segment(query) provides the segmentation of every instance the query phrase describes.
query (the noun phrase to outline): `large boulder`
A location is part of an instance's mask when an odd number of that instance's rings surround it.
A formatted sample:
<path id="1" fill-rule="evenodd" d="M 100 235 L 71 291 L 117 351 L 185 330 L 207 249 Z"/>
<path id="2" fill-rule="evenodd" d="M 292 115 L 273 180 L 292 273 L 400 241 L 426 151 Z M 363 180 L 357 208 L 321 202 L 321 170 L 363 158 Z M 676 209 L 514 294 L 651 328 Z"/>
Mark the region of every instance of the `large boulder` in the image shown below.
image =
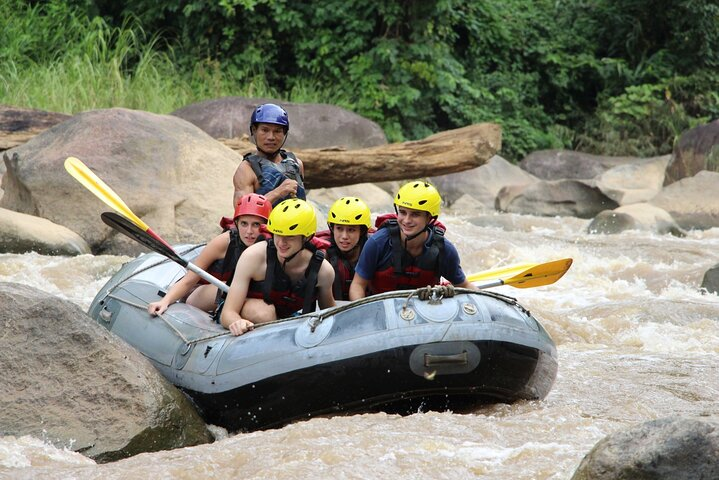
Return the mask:
<path id="1" fill-rule="evenodd" d="M 144 357 L 118 338 L 91 320 L 77 305 L 28 286 L 2 282 L 0 286 L 0 375 L 2 379 L 2 407 L 0 411 L 0 434 L 17 436 L 29 435 L 44 439 L 59 448 L 69 448 L 101 462 L 111 461 L 145 452 L 165 450 L 210 442 L 212 438 L 201 418 L 184 395 L 166 381 Z"/>
<path id="2" fill-rule="evenodd" d="M 293 103 L 264 98 L 225 97 L 193 104 L 179 109 L 171 114 L 189 121 L 215 138 L 231 138 L 249 134 L 249 123 L 252 112 L 258 105 L 265 103 L 276 103 L 287 110 L 291 128 L 284 148 L 291 149 L 296 148 L 300 149 L 338 147 L 349 149 L 363 148 L 386 144 L 387 141 L 383 131 L 379 125 L 348 110 L 333 105 Z"/>
<path id="3" fill-rule="evenodd" d="M 683 133 L 680 137 L 674 148 L 671 161 L 667 167 L 664 185 L 668 185 L 687 177 L 691 177 L 703 170 L 719 172 L 719 119 L 708 124 L 696 127 Z"/>
<path id="4" fill-rule="evenodd" d="M 512 185 L 504 187 L 498 192 L 495 204 L 496 209 L 502 212 L 546 216 L 569 216 L 581 218 L 592 218 L 604 210 L 611 209 L 618 207 L 616 202 L 605 195 L 597 188 L 577 180 L 560 180 L 556 181 L 542 181 L 525 185 Z"/>
<path id="5" fill-rule="evenodd" d="M 653 198 L 650 203 L 669 212 L 679 226 L 685 229 L 696 229 L 700 230 L 719 227 L 719 172 L 712 172 L 704 170 L 692 177 L 685 178 L 665 187 L 662 191 Z"/>
<path id="6" fill-rule="evenodd" d="M 0 252 L 23 253 L 31 251 L 46 255 L 77 255 L 90 253 L 90 249 L 87 243 L 78 235 L 65 227 L 53 223 L 48 220 L 0 208 Z"/>
<path id="7" fill-rule="evenodd" d="M 649 421 L 626 430 L 617 432 L 602 439 L 584 458 L 572 476 L 572 480 L 616 480 L 621 479 L 682 480 L 715 479 L 719 478 L 719 422 L 716 418 L 700 419 L 673 417 Z"/>
<path id="8" fill-rule="evenodd" d="M 538 178 L 496 155 L 488 160 L 486 164 L 476 168 L 457 173 L 431 177 L 430 181 L 438 188 L 446 205 L 450 206 L 463 195 L 467 194 L 474 198 L 479 205 L 475 205 L 475 209 L 480 206 L 484 209 L 494 210 L 496 195 L 502 187 L 510 185 L 525 185 L 537 182 Z"/>
<path id="9" fill-rule="evenodd" d="M 242 157 L 193 125 L 177 117 L 118 108 L 81 113 L 35 137 L 30 141 L 3 154 L 7 170 L 1 182 L 5 191 L 0 206 L 18 212 L 41 217 L 66 227 L 82 236 L 96 253 L 102 252 L 135 254 L 143 250 L 101 223 L 99 214 L 110 209 L 83 187 L 64 170 L 63 163 L 68 156 L 77 156 L 116 192 L 134 212 L 168 241 L 176 243 L 197 243 L 206 241 L 219 233 L 218 221 L 222 216 L 231 214 L 233 193 L 232 176 Z"/>
<path id="10" fill-rule="evenodd" d="M 595 178 L 595 185 L 607 196 L 621 205 L 645 202 L 649 201 L 661 191 L 663 185 L 666 166 L 672 156 L 669 155 L 638 160 L 636 162 L 619 165 L 604 172 Z"/>
<path id="11" fill-rule="evenodd" d="M 614 210 L 606 210 L 599 213 L 591 222 L 587 228 L 588 233 L 616 234 L 626 230 L 635 230 L 648 231 L 660 234 L 670 234 L 681 237 L 687 235 L 676 223 L 667 211 L 646 203 L 638 203 L 620 207 Z"/>
<path id="12" fill-rule="evenodd" d="M 633 163 L 640 159 L 633 157 L 622 157 L 602 156 L 569 150 L 539 150 L 531 153 L 519 162 L 519 166 L 524 170 L 541 179 L 546 180 L 573 179 L 582 179 L 586 180 L 594 178 L 610 169 L 621 165 Z"/>

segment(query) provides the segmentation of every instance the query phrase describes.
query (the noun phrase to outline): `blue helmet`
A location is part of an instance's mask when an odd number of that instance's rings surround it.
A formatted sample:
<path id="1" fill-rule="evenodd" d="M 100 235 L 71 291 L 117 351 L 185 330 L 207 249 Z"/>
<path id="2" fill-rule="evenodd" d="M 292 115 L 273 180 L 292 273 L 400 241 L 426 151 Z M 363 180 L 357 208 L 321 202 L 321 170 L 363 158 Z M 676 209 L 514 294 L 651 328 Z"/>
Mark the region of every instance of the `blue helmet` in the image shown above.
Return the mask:
<path id="1" fill-rule="evenodd" d="M 285 133 L 289 130 L 289 120 L 287 112 L 281 107 L 275 104 L 268 103 L 266 104 L 260 105 L 253 111 L 250 122 L 250 134 L 252 134 L 252 126 L 258 123 L 264 123 L 280 125 L 284 127 Z"/>

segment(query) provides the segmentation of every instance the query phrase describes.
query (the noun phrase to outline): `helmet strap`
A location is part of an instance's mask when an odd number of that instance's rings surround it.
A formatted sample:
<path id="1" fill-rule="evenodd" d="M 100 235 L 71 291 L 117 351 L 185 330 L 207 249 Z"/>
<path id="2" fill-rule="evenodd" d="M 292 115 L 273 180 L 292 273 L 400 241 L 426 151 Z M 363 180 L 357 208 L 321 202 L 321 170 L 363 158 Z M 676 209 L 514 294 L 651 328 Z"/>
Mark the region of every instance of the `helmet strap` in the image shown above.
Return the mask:
<path id="1" fill-rule="evenodd" d="M 282 269 L 284 270 L 287 263 L 288 263 L 294 259 L 302 250 L 307 249 L 312 250 L 314 246 L 311 242 L 311 240 L 314 236 L 315 235 L 310 235 L 303 243 L 302 248 L 301 248 L 283 261 L 282 265 Z"/>
<path id="2" fill-rule="evenodd" d="M 405 241 L 405 249 L 406 249 L 408 243 L 424 233 L 431 230 L 432 227 L 437 218 L 436 216 L 432 216 L 427 224 L 422 230 L 417 233 L 410 236 L 406 236 Z"/>
<path id="3" fill-rule="evenodd" d="M 291 255 L 282 262 L 282 269 L 285 270 L 285 268 L 286 264 L 293 260 L 304 248 L 304 246 L 296 252 Z"/>
<path id="4" fill-rule="evenodd" d="M 410 236 L 406 236 L 405 241 L 405 249 L 408 242 L 418 237 L 424 233 L 429 230 L 429 225 L 431 224 L 428 224 L 425 228 L 418 232 Z"/>

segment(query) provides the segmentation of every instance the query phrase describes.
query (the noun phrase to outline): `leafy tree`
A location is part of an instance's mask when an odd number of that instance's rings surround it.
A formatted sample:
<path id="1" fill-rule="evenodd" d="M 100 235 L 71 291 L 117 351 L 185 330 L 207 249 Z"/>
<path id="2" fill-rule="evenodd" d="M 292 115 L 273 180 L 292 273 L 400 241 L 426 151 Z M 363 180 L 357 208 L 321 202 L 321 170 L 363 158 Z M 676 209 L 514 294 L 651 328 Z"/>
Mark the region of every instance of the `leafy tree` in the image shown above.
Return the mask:
<path id="1" fill-rule="evenodd" d="M 536 149 L 560 147 L 579 148 L 598 153 L 653 155 L 667 153 L 681 131 L 719 116 L 719 6 L 715 0 L 490 0 L 475 2 L 455 0 L 188 0 L 65 0 L 35 1 L 7 0 L 0 4 L 0 69 L 0 79 L 16 78 L 23 70 L 51 64 L 59 76 L 73 64 L 102 65 L 109 70 L 120 60 L 114 88 L 123 89 L 143 75 L 150 91 L 163 75 L 177 75 L 177 98 L 198 99 L 227 94 L 273 95 L 288 101 L 321 101 L 341 105 L 378 122 L 392 141 L 420 138 L 434 132 L 489 120 L 503 125 L 503 156 L 515 160 Z"/>

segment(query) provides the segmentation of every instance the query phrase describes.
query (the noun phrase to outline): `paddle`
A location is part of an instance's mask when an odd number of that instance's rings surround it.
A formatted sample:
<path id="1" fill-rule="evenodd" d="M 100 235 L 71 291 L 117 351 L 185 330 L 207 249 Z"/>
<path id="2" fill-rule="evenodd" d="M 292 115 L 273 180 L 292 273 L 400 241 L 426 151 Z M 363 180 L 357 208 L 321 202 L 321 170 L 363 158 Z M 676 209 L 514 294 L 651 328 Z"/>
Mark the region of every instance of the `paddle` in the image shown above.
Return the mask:
<path id="1" fill-rule="evenodd" d="M 166 257 L 198 275 L 202 278 L 220 289 L 224 292 L 228 292 L 229 288 L 226 284 L 222 282 L 197 266 L 181 257 L 175 250 L 151 236 L 121 215 L 111 212 L 103 212 L 101 216 L 102 221 L 107 225 L 152 250 Z"/>
<path id="2" fill-rule="evenodd" d="M 478 282 L 484 280 L 492 280 L 500 278 L 506 279 L 511 277 L 537 265 L 536 263 L 524 263 L 484 271 L 469 275 L 466 278 L 471 282 Z"/>
<path id="3" fill-rule="evenodd" d="M 131 210 L 120 197 L 80 160 L 74 157 L 68 157 L 65 161 L 64 165 L 69 174 L 96 196 L 109 206 L 124 216 L 124 218 L 108 212 L 101 215 L 103 222 L 154 251 L 163 255 L 197 274 L 202 278 L 226 292 L 229 290 L 227 285 L 190 262 L 181 258 L 168 243 L 139 218 Z"/>
<path id="4" fill-rule="evenodd" d="M 552 284 L 559 280 L 571 266 L 573 260 L 570 258 L 534 265 L 533 265 L 510 277 L 505 279 L 499 278 L 482 283 L 473 283 L 477 288 L 484 289 L 504 285 L 510 285 L 517 288 L 530 288 Z"/>
<path id="5" fill-rule="evenodd" d="M 80 160 L 74 157 L 68 157 L 64 163 L 65 168 L 69 174 L 96 196 L 113 209 L 124 216 L 152 237 L 172 250 L 172 247 L 137 216 L 132 211 L 117 194 L 98 177 Z"/>

